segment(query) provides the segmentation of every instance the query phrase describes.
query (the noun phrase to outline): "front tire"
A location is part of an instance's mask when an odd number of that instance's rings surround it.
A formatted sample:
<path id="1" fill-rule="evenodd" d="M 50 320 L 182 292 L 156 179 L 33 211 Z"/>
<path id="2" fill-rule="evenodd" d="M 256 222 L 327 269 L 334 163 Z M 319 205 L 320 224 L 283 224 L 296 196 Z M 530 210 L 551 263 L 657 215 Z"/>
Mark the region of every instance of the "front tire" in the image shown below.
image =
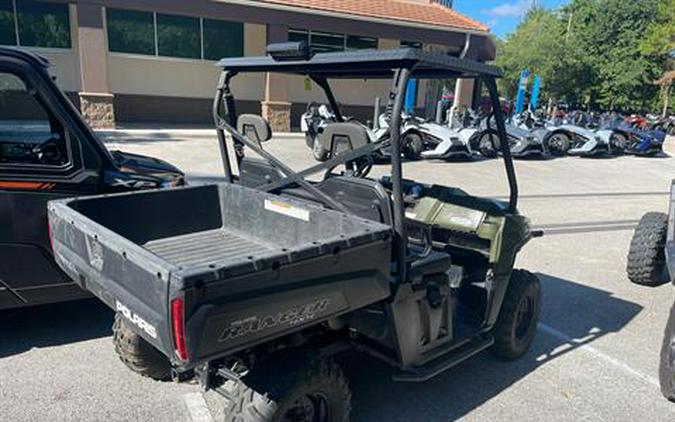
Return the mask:
<path id="1" fill-rule="evenodd" d="M 540 311 L 541 294 L 540 281 L 534 274 L 524 270 L 513 270 L 499 316 L 493 330 L 495 342 L 491 349 L 497 357 L 504 360 L 514 360 L 525 354 L 532 342 L 535 334 Z"/>
<path id="2" fill-rule="evenodd" d="M 404 148 L 403 152 L 406 159 L 414 161 L 420 159 L 423 151 L 424 151 L 424 144 L 422 138 L 419 134 L 415 133 L 410 133 L 404 136 L 403 141 Z"/>
<path id="3" fill-rule="evenodd" d="M 660 355 L 659 380 L 662 394 L 669 400 L 675 402 L 675 302 L 671 308 L 668 320 L 666 326 Z"/>
<path id="4" fill-rule="evenodd" d="M 479 142 L 478 149 L 482 156 L 489 158 L 496 158 L 498 154 L 496 144 L 494 139 L 498 136 L 495 134 L 487 133 L 480 136 Z"/>
<path id="5" fill-rule="evenodd" d="M 351 411 L 351 393 L 346 379 L 341 369 L 332 360 L 304 354 L 277 359 L 269 359 L 255 368 L 234 386 L 230 395 L 230 404 L 225 411 L 225 422 L 347 422 Z"/>
<path id="6" fill-rule="evenodd" d="M 162 354 L 153 346 L 136 333 L 131 330 L 121 314 L 117 313 L 115 316 L 113 326 L 113 341 L 117 355 L 126 366 L 133 371 L 143 376 L 151 378 L 160 381 L 168 381 L 171 377 L 171 364 L 167 357 Z"/>
<path id="7" fill-rule="evenodd" d="M 626 136 L 619 133 L 615 133 L 610 136 L 610 144 L 613 154 L 624 154 L 628 145 L 628 140 Z"/>
<path id="8" fill-rule="evenodd" d="M 669 280 L 665 259 L 665 246 L 667 231 L 668 217 L 665 213 L 655 212 L 649 212 L 642 217 L 633 235 L 627 259 L 627 273 L 629 280 L 635 284 L 654 287 L 665 283 Z"/>

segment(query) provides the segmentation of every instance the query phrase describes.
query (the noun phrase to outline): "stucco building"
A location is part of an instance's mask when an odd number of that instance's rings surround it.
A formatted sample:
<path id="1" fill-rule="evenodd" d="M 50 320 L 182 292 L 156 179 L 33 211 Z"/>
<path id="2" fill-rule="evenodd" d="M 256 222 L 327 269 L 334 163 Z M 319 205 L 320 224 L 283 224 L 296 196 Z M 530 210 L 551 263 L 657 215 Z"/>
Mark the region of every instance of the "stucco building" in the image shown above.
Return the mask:
<path id="1" fill-rule="evenodd" d="M 335 51 L 366 48 L 396 48 L 402 45 L 415 45 L 483 61 L 493 60 L 496 46 L 487 27 L 455 12 L 448 0 L 72 0 L 0 0 L 0 44 L 24 46 L 35 50 L 52 60 L 59 83 L 95 127 L 111 127 L 117 122 L 206 123 L 211 121 L 211 102 L 218 73 L 214 65 L 220 57 L 263 55 L 267 43 L 305 39 L 318 51 Z M 303 79 L 280 75 L 253 76 L 241 75 L 234 88 L 240 111 L 261 113 L 273 122 L 276 130 L 289 130 L 310 100 L 323 101 L 322 93 L 316 87 L 310 88 Z M 334 85 L 337 98 L 351 115 L 364 116 L 371 112 L 374 96 L 386 96 L 388 84 L 381 81 L 336 81 Z M 459 82 L 458 87 L 459 101 L 470 102 L 473 84 Z M 426 85 L 420 84 L 417 100 L 422 104 Z"/>

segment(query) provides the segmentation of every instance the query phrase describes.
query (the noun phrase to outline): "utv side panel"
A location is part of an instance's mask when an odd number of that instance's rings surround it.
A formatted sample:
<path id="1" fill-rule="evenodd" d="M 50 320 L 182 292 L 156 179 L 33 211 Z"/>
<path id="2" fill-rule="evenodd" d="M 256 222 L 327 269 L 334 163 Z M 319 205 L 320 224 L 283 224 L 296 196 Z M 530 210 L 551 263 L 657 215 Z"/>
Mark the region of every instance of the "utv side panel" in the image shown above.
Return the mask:
<path id="1" fill-rule="evenodd" d="M 186 338 L 190 362 L 175 362 L 185 368 L 205 359 L 221 356 L 315 324 L 322 320 L 372 304 L 388 297 L 392 234 L 389 226 L 233 184 L 216 185 L 74 199 L 50 203 L 49 212 L 56 261 L 71 277 L 114 309 L 122 310 L 136 331 L 168 356 L 175 360 L 172 344 L 170 304 L 174 298 L 185 297 Z"/>

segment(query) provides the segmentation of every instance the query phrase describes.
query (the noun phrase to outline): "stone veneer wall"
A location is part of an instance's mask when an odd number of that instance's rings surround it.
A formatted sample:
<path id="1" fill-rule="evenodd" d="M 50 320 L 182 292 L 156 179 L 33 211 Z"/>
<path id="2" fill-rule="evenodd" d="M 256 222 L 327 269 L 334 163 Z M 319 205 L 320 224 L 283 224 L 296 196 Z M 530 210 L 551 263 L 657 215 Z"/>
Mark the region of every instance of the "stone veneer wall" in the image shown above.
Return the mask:
<path id="1" fill-rule="evenodd" d="M 80 104 L 80 110 L 83 117 L 88 124 L 95 129 L 115 129 L 115 119 L 113 103 L 114 96 L 112 94 L 96 93 L 91 93 L 79 92 Z"/>
<path id="2" fill-rule="evenodd" d="M 273 101 L 264 101 L 261 103 L 262 107 L 262 115 L 268 122 L 273 132 L 290 132 L 291 126 L 291 102 Z"/>

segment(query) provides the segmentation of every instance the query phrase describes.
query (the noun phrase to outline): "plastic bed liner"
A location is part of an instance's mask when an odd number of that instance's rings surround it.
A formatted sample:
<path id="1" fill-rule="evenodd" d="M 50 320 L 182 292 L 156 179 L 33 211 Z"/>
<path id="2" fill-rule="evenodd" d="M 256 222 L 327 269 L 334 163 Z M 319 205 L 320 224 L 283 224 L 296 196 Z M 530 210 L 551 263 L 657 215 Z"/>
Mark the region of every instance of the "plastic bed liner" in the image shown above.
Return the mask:
<path id="1" fill-rule="evenodd" d="M 166 261 L 178 266 L 192 266 L 201 265 L 228 260 L 240 259 L 244 257 L 261 255 L 270 252 L 274 248 L 247 238 L 228 229 L 214 229 L 190 234 L 180 235 L 146 242 L 144 247 Z"/>

